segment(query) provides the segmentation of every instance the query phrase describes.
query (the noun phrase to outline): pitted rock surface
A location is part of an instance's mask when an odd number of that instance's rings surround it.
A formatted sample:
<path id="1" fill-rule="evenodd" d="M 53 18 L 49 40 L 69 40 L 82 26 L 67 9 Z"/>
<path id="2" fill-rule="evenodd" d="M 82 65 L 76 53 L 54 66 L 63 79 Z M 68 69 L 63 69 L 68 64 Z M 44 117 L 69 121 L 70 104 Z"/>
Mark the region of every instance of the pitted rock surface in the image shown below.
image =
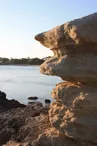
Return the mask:
<path id="1" fill-rule="evenodd" d="M 90 83 L 93 82 L 97 82 L 97 63 L 96 59 L 97 55 L 97 13 L 94 13 L 94 14 L 78 19 L 68 22 L 51 30 L 47 31 L 35 36 L 35 39 L 45 46 L 50 48 L 54 53 L 54 55 L 52 58 L 48 59 L 41 65 L 40 70 L 43 74 L 51 75 L 55 75 L 61 77 L 63 80 L 75 82 L 79 81 L 80 82 L 86 82 Z"/>
<path id="2" fill-rule="evenodd" d="M 97 13 L 96 13 L 77 19 L 71 21 L 63 24 L 52 29 L 35 36 L 36 40 L 46 47 L 51 49 L 55 55 L 52 57 L 47 59 L 40 67 L 41 73 L 48 75 L 53 75 L 61 77 L 65 81 L 60 83 L 56 87 L 52 92 L 52 97 L 56 100 L 52 104 L 50 108 L 49 115 L 51 125 L 57 130 L 57 136 L 60 140 L 60 135 L 62 135 L 61 142 L 58 140 L 61 146 L 70 146 L 74 144 L 77 146 L 97 145 L 97 131 L 96 133 L 97 125 Z M 40 141 L 41 145 L 43 145 L 43 137 L 49 139 L 49 143 L 50 144 L 46 143 L 47 146 L 57 146 L 56 141 L 51 139 L 48 132 L 42 134 L 38 140 L 37 143 Z M 66 142 L 64 145 L 63 139 L 67 137 L 75 141 L 75 142 L 70 145 Z M 54 131 L 53 134 L 50 133 L 54 139 Z M 77 144 L 76 141 L 81 141 Z M 55 136 L 56 138 L 56 133 Z M 52 142 L 53 141 L 53 145 Z"/>

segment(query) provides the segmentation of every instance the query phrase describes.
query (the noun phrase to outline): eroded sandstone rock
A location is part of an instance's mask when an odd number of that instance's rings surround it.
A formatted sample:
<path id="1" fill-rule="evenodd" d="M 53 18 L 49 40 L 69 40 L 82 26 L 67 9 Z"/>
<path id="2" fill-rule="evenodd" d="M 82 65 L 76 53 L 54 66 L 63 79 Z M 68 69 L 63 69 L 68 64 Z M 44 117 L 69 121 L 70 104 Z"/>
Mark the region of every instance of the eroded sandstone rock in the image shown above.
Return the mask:
<path id="1" fill-rule="evenodd" d="M 62 133 L 70 137 L 75 139 L 88 140 L 97 142 L 97 131 L 95 130 L 97 126 L 97 114 L 96 116 L 97 108 L 97 87 L 95 86 L 81 86 L 65 83 L 59 83 L 61 84 L 57 85 L 55 89 L 53 90 L 52 95 L 57 101 L 52 104 L 49 113 L 50 119 L 52 126 L 53 126 Z"/>
<path id="2" fill-rule="evenodd" d="M 52 95 L 55 100 L 50 107 L 49 116 L 52 127 L 56 128 L 56 133 L 49 131 L 49 130 L 41 135 L 37 141 L 35 146 L 43 146 L 45 145 L 50 146 L 54 146 L 58 145 L 58 141 L 60 146 L 69 146 L 73 145 L 78 146 L 97 145 L 97 131 L 94 129 L 97 129 L 97 13 L 95 13 L 66 23 L 46 32 L 44 32 L 34 37 L 36 40 L 46 47 L 50 48 L 54 52 L 54 56 L 46 60 L 40 67 L 40 71 L 44 74 L 51 75 L 55 75 L 60 77 L 64 80 L 70 82 L 63 82 L 57 85 L 55 89 L 52 91 Z M 64 138 L 66 141 L 66 137 L 73 140 L 72 144 L 68 143 L 69 142 L 64 143 Z M 44 139 L 47 139 L 48 143 L 45 143 Z"/>
<path id="3" fill-rule="evenodd" d="M 79 82 L 91 84 L 92 82 L 97 83 L 97 60 L 96 62 L 97 57 L 96 54 L 92 54 L 88 53 L 86 54 L 82 54 L 76 55 L 76 54 L 72 56 L 70 55 L 65 55 L 60 58 L 54 58 L 48 59 L 41 65 L 40 70 L 43 74 L 51 75 L 55 75 L 59 76 L 64 80 L 66 80 L 72 82 L 76 82 L 80 81 Z"/>
<path id="4" fill-rule="evenodd" d="M 48 59 L 40 66 L 40 70 L 43 74 L 52 75 L 56 75 L 62 78 L 63 80 L 75 82 L 79 81 L 80 82 L 86 82 L 90 83 L 93 82 L 97 82 L 97 63 L 96 59 L 97 49 L 97 13 L 90 15 L 82 18 L 71 21 L 55 28 L 51 30 L 40 34 L 35 37 L 36 40 L 40 41 L 44 46 L 48 47 L 54 52 L 54 56 L 52 58 Z"/>
<path id="5" fill-rule="evenodd" d="M 60 50 L 63 55 L 64 53 L 64 52 L 70 53 L 70 49 L 72 54 L 73 52 L 75 55 L 75 51 L 80 52 L 80 51 L 83 52 L 88 50 L 89 51 L 93 52 L 94 50 L 97 51 L 97 48 L 95 46 L 97 43 L 97 30 L 96 32 L 97 26 L 97 13 L 95 13 L 81 18 L 80 19 L 76 19 L 72 21 L 65 23 L 62 25 L 58 26 L 53 29 L 50 30 L 46 32 L 44 32 L 35 36 L 35 39 L 39 41 L 42 45 L 53 50 L 57 50 L 58 49 Z"/>

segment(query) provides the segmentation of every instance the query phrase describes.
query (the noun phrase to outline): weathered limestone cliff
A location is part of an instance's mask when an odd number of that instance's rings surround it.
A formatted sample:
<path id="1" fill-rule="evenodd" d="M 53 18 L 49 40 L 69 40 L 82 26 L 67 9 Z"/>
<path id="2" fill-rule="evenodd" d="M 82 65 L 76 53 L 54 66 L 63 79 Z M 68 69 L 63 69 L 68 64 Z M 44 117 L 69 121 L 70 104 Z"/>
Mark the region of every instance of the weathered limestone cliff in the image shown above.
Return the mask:
<path id="1" fill-rule="evenodd" d="M 35 36 L 36 40 L 46 47 L 51 49 L 54 53 L 53 57 L 46 60 L 40 67 L 40 71 L 44 74 L 51 75 L 55 75 L 60 77 L 65 81 L 58 84 L 52 92 L 52 96 L 55 100 L 50 107 L 49 116 L 52 127 L 40 135 L 38 139 L 33 145 L 40 146 L 88 146 L 92 146 L 97 145 L 97 88 L 97 13 L 94 13 L 85 17 L 68 22 L 51 30 L 42 33 Z"/>

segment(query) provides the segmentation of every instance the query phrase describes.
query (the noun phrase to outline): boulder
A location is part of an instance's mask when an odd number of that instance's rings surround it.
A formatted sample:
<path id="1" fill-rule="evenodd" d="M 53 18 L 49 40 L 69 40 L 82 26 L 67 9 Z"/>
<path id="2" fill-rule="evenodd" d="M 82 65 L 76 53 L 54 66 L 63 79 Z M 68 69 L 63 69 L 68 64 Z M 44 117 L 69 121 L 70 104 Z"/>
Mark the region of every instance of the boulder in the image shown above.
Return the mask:
<path id="1" fill-rule="evenodd" d="M 32 97 L 28 97 L 28 100 L 37 100 L 39 98 L 35 96 L 30 96 Z"/>
<path id="2" fill-rule="evenodd" d="M 47 99 L 45 99 L 45 103 L 51 103 L 51 100 Z"/>
<path id="3" fill-rule="evenodd" d="M 6 93 L 5 93 L 1 91 L 0 92 L 0 112 L 2 112 L 4 110 L 14 109 L 19 107 L 24 108 L 26 105 L 20 103 L 16 100 L 15 99 L 9 100 L 6 98 Z"/>
<path id="4" fill-rule="evenodd" d="M 19 107 L 23 108 L 27 105 L 22 104 L 15 100 L 14 99 L 10 100 L 6 99 L 7 100 L 0 100 L 0 107 L 3 111 L 3 108 L 5 110 L 14 109 Z"/>
<path id="5" fill-rule="evenodd" d="M 51 104 L 49 114 L 50 122 L 53 128 L 54 128 L 58 131 L 57 135 L 57 139 L 55 141 L 56 133 L 48 131 L 45 133 L 41 134 L 37 140 L 36 145 L 41 144 L 39 145 L 55 146 L 59 143 L 59 145 L 64 146 L 72 146 L 70 145 L 78 146 L 97 145 L 97 133 L 95 129 L 97 129 L 97 73 L 97 13 L 96 13 L 77 19 L 67 22 L 50 30 L 37 35 L 34 38 L 46 47 L 51 49 L 55 55 L 46 60 L 40 67 L 41 73 L 48 75 L 54 75 L 58 76 L 62 78 L 63 82 L 57 84 L 55 89 L 52 92 L 52 97 L 56 100 Z M 73 140 L 71 144 L 63 140 L 67 138 Z"/>
<path id="6" fill-rule="evenodd" d="M 6 100 L 6 93 L 5 93 L 1 91 L 0 92 L 0 100 Z"/>

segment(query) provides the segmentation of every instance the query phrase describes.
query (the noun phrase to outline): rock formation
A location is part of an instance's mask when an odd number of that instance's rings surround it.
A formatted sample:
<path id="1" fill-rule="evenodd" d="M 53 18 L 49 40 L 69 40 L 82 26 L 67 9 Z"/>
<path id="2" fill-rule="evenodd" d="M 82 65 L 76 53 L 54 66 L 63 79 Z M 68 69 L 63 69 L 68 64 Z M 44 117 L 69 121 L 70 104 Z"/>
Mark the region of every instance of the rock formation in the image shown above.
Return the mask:
<path id="1" fill-rule="evenodd" d="M 39 103 L 34 103 L 31 105 L 27 105 L 26 107 L 22 108 L 11 109 L 9 110 L 0 112 L 0 146 L 31 146 L 31 144 L 36 138 L 37 140 L 38 135 L 40 135 L 45 129 L 50 127 L 50 124 L 48 120 L 48 114 L 49 106 L 43 107 L 41 103 L 37 102 Z"/>
<path id="2" fill-rule="evenodd" d="M 11 109 L 20 108 L 18 107 L 23 108 L 27 106 L 25 105 L 20 103 L 16 100 L 15 99 L 9 100 L 6 98 L 6 93 L 5 93 L 1 91 L 0 92 L 0 113 L 3 111 L 10 110 Z"/>
<path id="3" fill-rule="evenodd" d="M 42 33 L 35 36 L 36 40 L 46 47 L 51 49 L 54 53 L 53 57 L 48 59 L 40 66 L 40 70 L 43 74 L 50 75 L 55 75 L 61 77 L 64 81 L 58 84 L 54 90 L 52 91 L 52 95 L 55 100 L 52 104 L 50 108 L 49 115 L 50 121 L 52 128 L 40 135 L 36 143 L 32 145 L 39 146 L 76 146 L 92 146 L 97 145 L 97 130 L 96 132 L 97 124 L 97 13 L 95 13 L 84 17 L 68 22 L 51 30 Z"/>

